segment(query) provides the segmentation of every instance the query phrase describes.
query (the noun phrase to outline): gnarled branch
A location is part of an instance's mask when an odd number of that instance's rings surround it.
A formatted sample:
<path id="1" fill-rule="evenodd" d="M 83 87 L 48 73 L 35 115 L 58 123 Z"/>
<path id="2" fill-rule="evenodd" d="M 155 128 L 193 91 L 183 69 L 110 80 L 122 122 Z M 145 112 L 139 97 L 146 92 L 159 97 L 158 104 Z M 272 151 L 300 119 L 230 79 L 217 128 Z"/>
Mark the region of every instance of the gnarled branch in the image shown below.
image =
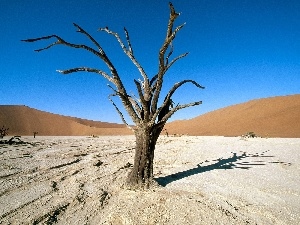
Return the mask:
<path id="1" fill-rule="evenodd" d="M 63 74 L 68 74 L 76 72 L 91 72 L 96 73 L 101 75 L 105 78 L 112 83 L 114 83 L 115 82 L 113 78 L 111 77 L 105 72 L 101 70 L 87 67 L 76 67 L 78 68 L 74 68 L 65 70 L 57 70 L 57 72 L 59 72 Z"/>

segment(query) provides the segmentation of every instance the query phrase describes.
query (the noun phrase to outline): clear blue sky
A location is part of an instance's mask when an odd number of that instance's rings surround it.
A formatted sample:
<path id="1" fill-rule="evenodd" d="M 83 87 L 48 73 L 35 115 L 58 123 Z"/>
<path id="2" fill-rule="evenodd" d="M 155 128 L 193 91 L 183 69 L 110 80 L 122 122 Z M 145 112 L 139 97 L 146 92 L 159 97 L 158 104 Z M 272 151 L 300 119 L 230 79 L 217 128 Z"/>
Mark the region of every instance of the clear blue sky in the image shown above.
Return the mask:
<path id="1" fill-rule="evenodd" d="M 19 40 L 54 34 L 59 35 L 67 41 L 75 43 L 88 43 L 85 37 L 78 33 L 71 23 L 76 22 L 98 40 L 115 65 L 125 84 L 129 93 L 136 91 L 132 81 L 140 77 L 137 70 L 120 48 L 114 38 L 103 32 L 97 32 L 98 28 L 107 26 L 123 36 L 123 26 L 129 31 L 135 55 L 151 78 L 158 70 L 158 51 L 164 39 L 169 15 L 168 1 L 162 0 L 93 0 L 78 0 L 74 1 L 60 0 L 0 0 L 1 19 L 0 24 L 0 53 L 1 72 L 0 105 L 14 104 L 23 105 L 54 113 L 96 120 L 122 123 L 107 97 L 112 91 L 106 86 L 108 82 L 100 76 L 89 73 L 76 73 L 69 75 L 62 75 L 55 70 L 83 66 L 87 66 L 105 69 L 104 65 L 93 55 L 77 49 L 73 49 L 63 46 L 56 46 L 48 50 L 37 53 L 32 50 L 47 46 L 50 42 L 26 43 Z M 212 110 L 258 98 L 300 93 L 300 0 L 224 0 L 220 1 L 202 0 L 174 0 L 173 5 L 181 15 L 177 21 L 177 25 L 186 22 L 186 26 L 179 32 L 175 40 L 173 57 L 187 51 L 191 54 L 179 61 L 171 68 L 166 76 L 164 93 L 176 82 L 186 79 L 193 79 L 205 86 L 206 90 L 200 90 L 188 85 L 180 89 L 174 99 L 176 103 L 187 103 L 192 101 L 203 100 L 203 105 L 181 110 L 172 119 L 188 119 Z"/>

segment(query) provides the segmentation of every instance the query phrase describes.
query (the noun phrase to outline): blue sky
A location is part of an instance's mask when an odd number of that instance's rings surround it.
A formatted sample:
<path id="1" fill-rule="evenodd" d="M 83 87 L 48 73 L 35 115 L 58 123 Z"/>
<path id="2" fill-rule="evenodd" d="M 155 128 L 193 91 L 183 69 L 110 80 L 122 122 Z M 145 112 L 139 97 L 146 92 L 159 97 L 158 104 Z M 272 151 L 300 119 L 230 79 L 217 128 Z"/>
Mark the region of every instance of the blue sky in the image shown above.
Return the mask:
<path id="1" fill-rule="evenodd" d="M 129 32 L 135 56 L 150 77 L 157 73 L 158 65 L 158 51 L 164 41 L 169 14 L 168 1 L 162 0 L 113 0 L 109 1 L 99 0 L 78 0 L 74 1 L 56 0 L 0 0 L 1 19 L 0 24 L 0 52 L 1 72 L 0 105 L 24 105 L 49 112 L 88 119 L 122 123 L 107 97 L 112 92 L 107 86 L 107 81 L 99 75 L 88 73 L 76 73 L 69 75 L 62 75 L 55 70 L 83 66 L 87 66 L 105 69 L 105 65 L 93 55 L 77 49 L 73 49 L 63 46 L 56 46 L 48 50 L 37 53 L 32 50 L 47 46 L 50 42 L 25 43 L 19 40 L 55 34 L 70 42 L 89 44 L 88 40 L 76 31 L 72 23 L 77 23 L 98 40 L 117 69 L 129 93 L 135 93 L 133 79 L 138 79 L 140 75 L 112 36 L 97 31 L 98 27 L 107 27 L 123 36 L 123 27 L 126 27 Z M 174 57 L 185 52 L 189 52 L 188 56 L 176 63 L 169 71 L 165 78 L 164 94 L 176 82 L 186 79 L 193 79 L 205 87 L 204 91 L 188 85 L 180 89 L 173 100 L 177 103 L 185 103 L 202 100 L 203 105 L 181 110 L 170 119 L 188 119 L 216 109 L 258 98 L 283 95 L 300 94 L 300 1 L 246 0 L 190 0 L 186 1 L 174 0 L 173 4 L 177 12 L 182 12 L 176 24 L 186 23 L 185 27 L 177 34 L 174 44 Z"/>

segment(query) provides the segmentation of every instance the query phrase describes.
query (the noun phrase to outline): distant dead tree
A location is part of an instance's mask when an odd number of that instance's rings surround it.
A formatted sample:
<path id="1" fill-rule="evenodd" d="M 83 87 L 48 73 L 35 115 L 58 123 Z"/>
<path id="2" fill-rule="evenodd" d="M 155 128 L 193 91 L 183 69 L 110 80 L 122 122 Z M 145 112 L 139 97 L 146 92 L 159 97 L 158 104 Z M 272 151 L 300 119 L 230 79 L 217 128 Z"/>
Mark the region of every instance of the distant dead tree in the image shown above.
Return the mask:
<path id="1" fill-rule="evenodd" d="M 5 128 L 4 124 L 1 129 L 0 127 L 0 138 L 2 138 L 7 135 L 8 135 L 8 132 L 6 132 L 10 129 L 9 128 Z"/>
<path id="2" fill-rule="evenodd" d="M 38 133 L 39 132 L 34 131 L 36 132 L 33 132 L 34 138 L 35 138 Z"/>
<path id="3" fill-rule="evenodd" d="M 128 31 L 124 28 L 126 43 L 122 40 L 118 33 L 112 31 L 107 27 L 98 29 L 115 37 L 123 51 L 137 68 L 141 75 L 141 79 L 133 80 L 137 89 L 138 98 L 133 95 L 128 94 L 117 70 L 109 58 L 100 44 L 87 32 L 77 24 L 73 24 L 77 29 L 78 32 L 84 35 L 97 47 L 93 48 L 83 44 L 74 44 L 66 41 L 58 35 L 53 35 L 30 39 L 22 40 L 26 42 L 34 42 L 42 40 L 56 39 L 56 41 L 44 48 L 34 50 L 38 52 L 48 49 L 56 45 L 64 45 L 72 48 L 83 49 L 90 52 L 95 55 L 106 64 L 110 72 L 109 74 L 103 70 L 87 67 L 78 67 L 65 70 L 57 70 L 63 74 L 68 74 L 76 72 L 90 72 L 98 74 L 102 76 L 110 82 L 109 87 L 113 92 L 109 97 L 109 99 L 127 127 L 133 130 L 136 138 L 136 142 L 134 164 L 132 169 L 127 178 L 126 184 L 132 188 L 148 188 L 154 183 L 153 174 L 153 163 L 155 146 L 158 138 L 164 127 L 168 119 L 177 111 L 181 109 L 193 106 L 200 105 L 203 101 L 198 101 L 187 104 L 180 104 L 174 105 L 172 99 L 173 94 L 183 85 L 188 83 L 192 84 L 198 88 L 205 88 L 193 80 L 185 80 L 175 83 L 163 99 L 162 104 L 158 105 L 165 75 L 166 73 L 175 62 L 189 54 L 187 53 L 182 54 L 170 60 L 174 48 L 172 43 L 178 31 L 182 29 L 185 24 L 180 25 L 174 28 L 174 22 L 180 14 L 176 12 L 172 4 L 173 3 L 169 3 L 170 12 L 165 39 L 159 51 L 158 58 L 158 71 L 156 75 L 150 78 L 135 57 Z M 118 96 L 135 125 L 134 127 L 130 126 L 126 121 L 121 111 L 112 99 L 113 96 Z"/>

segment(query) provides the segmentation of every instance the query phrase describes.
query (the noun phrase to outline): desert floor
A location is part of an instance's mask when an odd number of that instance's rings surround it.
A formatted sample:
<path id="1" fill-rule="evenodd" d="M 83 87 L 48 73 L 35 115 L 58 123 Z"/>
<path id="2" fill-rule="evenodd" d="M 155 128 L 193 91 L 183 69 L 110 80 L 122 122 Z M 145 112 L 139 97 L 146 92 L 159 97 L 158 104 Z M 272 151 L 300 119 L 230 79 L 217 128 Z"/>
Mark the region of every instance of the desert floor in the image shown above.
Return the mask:
<path id="1" fill-rule="evenodd" d="M 10 145 L 0 143 L 0 224 L 143 224 L 271 224 L 300 224 L 300 139 L 259 138 L 245 139 L 238 137 L 168 137 L 164 136 L 160 137 L 156 149 L 154 174 L 160 186 L 148 191 L 131 191 L 122 186 L 133 162 L 134 148 L 134 136 L 108 136 L 106 137 L 21 137 L 22 143 Z"/>

